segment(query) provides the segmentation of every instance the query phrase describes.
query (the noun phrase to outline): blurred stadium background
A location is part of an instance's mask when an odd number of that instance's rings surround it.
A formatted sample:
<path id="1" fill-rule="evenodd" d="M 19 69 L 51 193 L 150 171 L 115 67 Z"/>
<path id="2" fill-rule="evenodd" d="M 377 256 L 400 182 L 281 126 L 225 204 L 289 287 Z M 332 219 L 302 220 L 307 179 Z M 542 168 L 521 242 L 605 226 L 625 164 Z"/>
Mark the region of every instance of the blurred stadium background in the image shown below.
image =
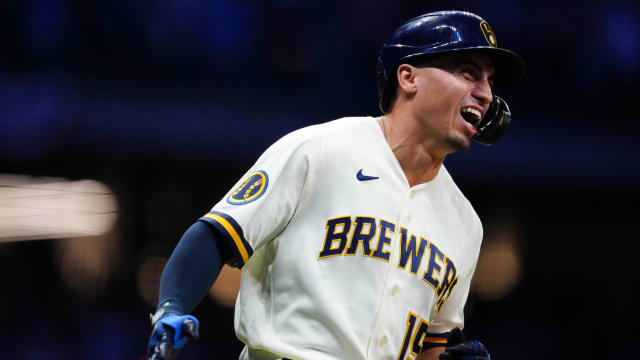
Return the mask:
<path id="1" fill-rule="evenodd" d="M 616 359 L 633 357 L 640 345 L 638 330 L 639 271 L 634 243 L 638 240 L 639 152 L 640 9 L 637 3 L 620 1 L 455 1 L 167 0 L 151 1 L 5 0 L 0 3 L 0 274 L 0 342 L 5 359 L 143 359 L 149 328 L 148 316 L 155 301 L 159 272 L 183 231 L 217 201 L 269 144 L 293 129 L 350 115 L 378 115 L 374 64 L 381 44 L 396 26 L 420 13 L 451 8 L 471 11 L 485 17 L 495 30 L 500 46 L 516 50 L 528 63 L 528 75 L 521 84 L 496 91 L 511 104 L 515 122 L 504 140 L 489 149 L 474 144 L 470 152 L 453 155 L 445 163 L 484 221 L 485 240 L 469 302 L 466 333 L 485 342 L 495 359 Z M 242 346 L 234 336 L 232 300 L 224 291 L 233 288 L 237 273 L 229 272 L 225 283 L 195 310 L 202 323 L 202 339 L 185 350 L 183 359 L 235 359 Z"/>

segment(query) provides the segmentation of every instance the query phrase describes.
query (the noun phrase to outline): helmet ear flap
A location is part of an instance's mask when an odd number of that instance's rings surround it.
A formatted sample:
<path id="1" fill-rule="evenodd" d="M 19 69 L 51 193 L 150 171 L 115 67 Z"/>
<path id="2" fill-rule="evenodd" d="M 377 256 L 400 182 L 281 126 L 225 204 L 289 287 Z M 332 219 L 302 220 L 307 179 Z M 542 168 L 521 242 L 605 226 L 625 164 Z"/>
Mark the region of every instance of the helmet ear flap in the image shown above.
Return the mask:
<path id="1" fill-rule="evenodd" d="M 385 88 L 381 93 L 382 94 L 380 98 L 379 104 L 379 108 L 383 114 L 387 114 L 389 112 L 391 105 L 396 93 L 396 83 L 395 79 L 391 78 L 389 82 Z"/>
<path id="2" fill-rule="evenodd" d="M 511 112 L 506 102 L 501 98 L 494 95 L 493 100 L 487 112 L 482 120 L 478 125 L 476 134 L 471 138 L 482 145 L 489 146 L 496 143 L 503 135 L 511 122 Z"/>
<path id="3" fill-rule="evenodd" d="M 379 96 L 379 108 L 383 114 L 387 114 L 389 111 L 396 94 L 396 90 L 397 80 L 395 74 L 387 73 L 387 71 L 392 69 L 386 69 L 380 57 L 379 56 L 377 64 L 377 84 Z"/>

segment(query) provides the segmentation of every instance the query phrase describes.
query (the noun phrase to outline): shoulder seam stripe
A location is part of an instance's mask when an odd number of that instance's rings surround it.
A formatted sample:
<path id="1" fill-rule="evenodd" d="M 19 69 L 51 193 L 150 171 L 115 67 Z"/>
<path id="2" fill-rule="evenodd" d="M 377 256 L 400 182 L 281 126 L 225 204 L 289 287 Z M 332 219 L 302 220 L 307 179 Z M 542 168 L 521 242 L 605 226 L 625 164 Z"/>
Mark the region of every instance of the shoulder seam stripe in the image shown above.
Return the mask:
<path id="1" fill-rule="evenodd" d="M 230 223 L 224 218 L 216 214 L 209 213 L 204 216 L 210 218 L 214 220 L 224 227 L 224 228 L 233 240 L 242 257 L 243 263 L 247 262 L 249 257 L 246 249 L 240 237 L 236 231 Z"/>

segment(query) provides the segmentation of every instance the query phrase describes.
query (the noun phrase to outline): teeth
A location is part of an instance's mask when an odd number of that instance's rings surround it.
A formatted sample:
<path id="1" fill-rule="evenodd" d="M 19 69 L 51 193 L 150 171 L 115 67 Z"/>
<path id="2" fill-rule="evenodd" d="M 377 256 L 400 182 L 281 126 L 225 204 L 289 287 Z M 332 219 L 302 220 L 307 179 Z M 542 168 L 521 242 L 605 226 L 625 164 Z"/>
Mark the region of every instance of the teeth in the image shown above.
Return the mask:
<path id="1" fill-rule="evenodd" d="M 478 110 L 471 107 L 465 107 L 461 109 L 462 114 L 463 113 L 469 113 L 473 115 L 477 120 L 480 120 L 482 115 L 481 114 Z"/>

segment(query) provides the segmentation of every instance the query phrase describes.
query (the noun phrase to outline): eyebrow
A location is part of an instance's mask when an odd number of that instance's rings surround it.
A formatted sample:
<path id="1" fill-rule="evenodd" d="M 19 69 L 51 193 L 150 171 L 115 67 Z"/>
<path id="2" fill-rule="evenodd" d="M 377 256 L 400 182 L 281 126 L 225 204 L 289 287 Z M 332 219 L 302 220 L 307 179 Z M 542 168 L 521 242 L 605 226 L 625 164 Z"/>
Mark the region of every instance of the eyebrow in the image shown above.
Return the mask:
<path id="1" fill-rule="evenodd" d="M 467 57 L 463 57 L 458 59 L 457 63 L 461 65 L 469 65 L 473 67 L 476 71 L 481 72 L 483 71 L 483 68 L 479 63 L 472 59 Z M 488 76 L 488 80 L 489 79 L 493 81 L 495 77 L 495 69 L 494 72 Z"/>

